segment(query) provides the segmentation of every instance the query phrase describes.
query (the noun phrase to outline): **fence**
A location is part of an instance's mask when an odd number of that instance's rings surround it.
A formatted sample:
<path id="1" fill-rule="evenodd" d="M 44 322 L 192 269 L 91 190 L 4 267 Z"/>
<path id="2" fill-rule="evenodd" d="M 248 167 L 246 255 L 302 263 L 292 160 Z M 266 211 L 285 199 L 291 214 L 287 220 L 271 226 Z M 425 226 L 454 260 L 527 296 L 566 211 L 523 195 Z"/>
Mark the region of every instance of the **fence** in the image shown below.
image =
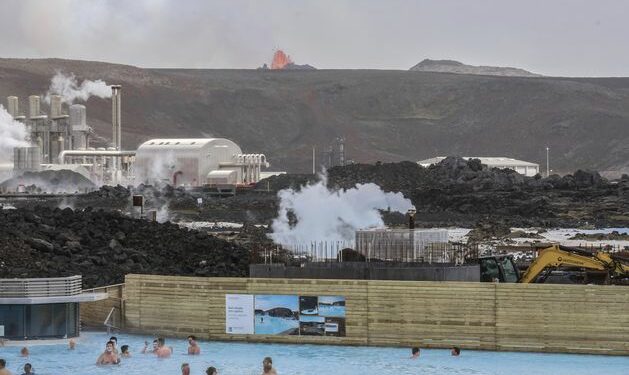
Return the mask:
<path id="1" fill-rule="evenodd" d="M 20 298 L 43 297 L 47 297 L 70 296 L 82 294 L 82 277 L 78 275 L 68 277 L 46 278 L 5 279 L 0 279 L 0 298 Z"/>
<path id="2" fill-rule="evenodd" d="M 183 337 L 193 334 L 206 339 L 298 343 L 441 347 L 459 346 L 474 349 L 609 354 L 629 355 L 629 295 L 627 287 L 591 285 L 506 284 L 485 283 L 340 280 L 220 278 L 181 277 L 146 275 L 127 275 L 125 287 L 125 325 L 130 331 Z M 344 296 L 346 303 L 346 337 L 243 335 L 226 334 L 225 294 L 258 294 L 333 295 Z"/>

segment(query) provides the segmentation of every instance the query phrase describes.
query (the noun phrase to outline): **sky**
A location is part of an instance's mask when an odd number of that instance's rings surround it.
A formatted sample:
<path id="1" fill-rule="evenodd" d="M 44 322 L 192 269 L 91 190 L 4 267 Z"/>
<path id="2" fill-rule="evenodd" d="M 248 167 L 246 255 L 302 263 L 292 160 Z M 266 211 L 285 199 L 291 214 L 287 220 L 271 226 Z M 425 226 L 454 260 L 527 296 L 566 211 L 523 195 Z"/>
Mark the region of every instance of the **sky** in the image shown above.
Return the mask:
<path id="1" fill-rule="evenodd" d="M 1 0 L 0 5 L 0 57 L 31 58 L 62 58 L 103 61 L 149 67 L 214 68 L 255 68 L 270 62 L 275 49 L 283 49 L 297 64 L 309 64 L 321 69 L 407 69 L 424 59 L 451 59 L 474 65 L 514 66 L 545 75 L 562 76 L 629 76 L 629 1 L 621 0 L 283 0 Z"/>

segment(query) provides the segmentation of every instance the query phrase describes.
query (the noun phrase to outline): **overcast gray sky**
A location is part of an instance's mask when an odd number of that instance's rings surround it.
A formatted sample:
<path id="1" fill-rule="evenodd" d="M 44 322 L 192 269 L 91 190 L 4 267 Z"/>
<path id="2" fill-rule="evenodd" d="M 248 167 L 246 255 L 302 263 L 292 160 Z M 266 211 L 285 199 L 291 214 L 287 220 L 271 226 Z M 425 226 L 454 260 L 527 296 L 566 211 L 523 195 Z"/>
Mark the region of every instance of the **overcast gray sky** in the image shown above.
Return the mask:
<path id="1" fill-rule="evenodd" d="M 629 76 L 629 1 L 621 0 L 513 0 L 417 0 L 228 0 L 222 1 L 200 0 L 2 0 L 0 4 L 0 57 L 54 57 L 106 61 L 148 67 L 235 68 L 255 68 L 271 60 L 274 49 L 281 48 L 300 64 L 308 63 L 319 68 L 344 68 L 407 69 L 424 58 L 457 60 L 474 65 L 515 66 L 546 75 L 582 76 Z"/>

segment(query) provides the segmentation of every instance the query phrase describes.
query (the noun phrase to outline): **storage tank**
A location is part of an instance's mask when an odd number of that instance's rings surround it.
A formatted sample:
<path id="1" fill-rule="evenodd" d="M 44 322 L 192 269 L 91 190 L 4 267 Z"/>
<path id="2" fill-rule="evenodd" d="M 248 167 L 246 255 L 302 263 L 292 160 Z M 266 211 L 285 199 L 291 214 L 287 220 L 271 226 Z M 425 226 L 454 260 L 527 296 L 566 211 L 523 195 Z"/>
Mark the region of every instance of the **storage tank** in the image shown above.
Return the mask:
<path id="1" fill-rule="evenodd" d="M 18 147 L 14 148 L 14 172 L 39 171 L 41 168 L 41 154 L 40 147 L 36 146 L 28 146 L 26 147 Z"/>

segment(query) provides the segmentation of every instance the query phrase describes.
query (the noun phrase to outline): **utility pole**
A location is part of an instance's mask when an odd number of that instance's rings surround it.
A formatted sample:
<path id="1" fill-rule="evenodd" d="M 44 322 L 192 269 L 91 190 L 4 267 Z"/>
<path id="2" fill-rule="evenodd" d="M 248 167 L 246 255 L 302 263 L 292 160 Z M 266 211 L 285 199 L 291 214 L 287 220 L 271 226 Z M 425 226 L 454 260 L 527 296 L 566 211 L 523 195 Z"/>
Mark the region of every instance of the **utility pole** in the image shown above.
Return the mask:
<path id="1" fill-rule="evenodd" d="M 315 147 L 313 144 L 312 151 L 312 174 L 315 175 L 316 173 L 316 162 L 315 164 L 316 158 Z"/>
<path id="2" fill-rule="evenodd" d="M 546 173 L 548 178 L 550 174 L 549 163 L 549 148 L 547 145 L 546 150 Z"/>

